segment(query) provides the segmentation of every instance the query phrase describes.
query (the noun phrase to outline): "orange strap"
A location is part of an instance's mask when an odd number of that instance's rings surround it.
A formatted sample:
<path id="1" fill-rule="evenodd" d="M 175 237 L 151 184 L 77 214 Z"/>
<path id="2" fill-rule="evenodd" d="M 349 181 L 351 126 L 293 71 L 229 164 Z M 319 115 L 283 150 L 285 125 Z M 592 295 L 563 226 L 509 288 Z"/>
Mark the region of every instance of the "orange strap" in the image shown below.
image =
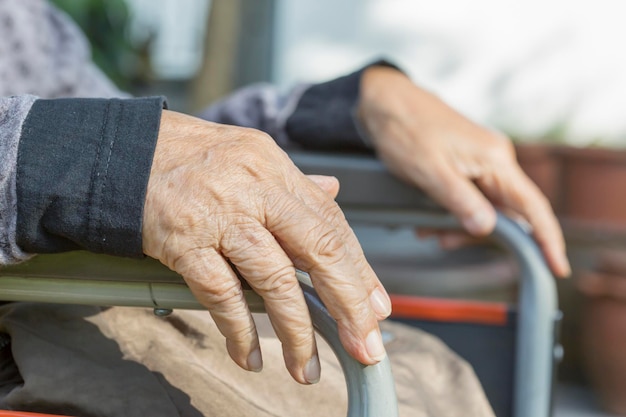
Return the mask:
<path id="1" fill-rule="evenodd" d="M 507 305 L 503 303 L 457 300 L 430 298 L 400 295 L 390 295 L 393 310 L 391 318 L 416 319 L 443 322 L 450 322 L 471 323 L 491 325 L 505 325 L 507 322 L 508 312 Z"/>
<path id="2" fill-rule="evenodd" d="M 4 411 L 0 410 L 0 417 L 62 417 L 64 416 L 46 414 L 32 413 L 28 412 L 14 411 Z"/>

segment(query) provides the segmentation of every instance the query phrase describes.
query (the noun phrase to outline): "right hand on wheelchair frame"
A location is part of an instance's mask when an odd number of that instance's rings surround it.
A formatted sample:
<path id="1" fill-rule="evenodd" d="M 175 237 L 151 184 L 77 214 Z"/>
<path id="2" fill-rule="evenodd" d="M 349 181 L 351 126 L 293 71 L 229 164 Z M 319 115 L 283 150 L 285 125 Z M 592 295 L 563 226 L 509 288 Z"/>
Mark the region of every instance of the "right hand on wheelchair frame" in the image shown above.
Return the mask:
<path id="1" fill-rule="evenodd" d="M 319 380 L 320 368 L 311 320 L 295 272 L 295 267 L 308 272 L 319 295 L 337 322 L 341 341 L 348 353 L 363 364 L 375 364 L 386 356 L 378 323 L 391 313 L 391 303 L 385 290 L 366 260 L 357 240 L 334 199 L 338 189 L 338 182 L 332 177 L 308 177 L 301 173 L 270 137 L 256 130 L 210 123 L 174 112 L 164 111 L 148 187 L 142 229 L 144 252 L 181 274 L 195 296 L 210 312 L 226 341 L 229 354 L 238 365 L 247 370 L 261 371 L 262 360 L 256 328 L 244 299 L 240 281 L 230 265 L 234 265 L 246 281 L 264 300 L 267 312 L 282 344 L 286 366 L 295 380 L 301 383 L 314 383 Z"/>

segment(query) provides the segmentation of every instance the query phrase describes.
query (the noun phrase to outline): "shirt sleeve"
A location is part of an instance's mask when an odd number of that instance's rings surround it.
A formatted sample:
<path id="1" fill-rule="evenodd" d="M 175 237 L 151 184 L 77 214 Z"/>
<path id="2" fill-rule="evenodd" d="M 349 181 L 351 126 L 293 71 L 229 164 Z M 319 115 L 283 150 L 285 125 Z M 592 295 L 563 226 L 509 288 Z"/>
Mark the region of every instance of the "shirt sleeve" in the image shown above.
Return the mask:
<path id="1" fill-rule="evenodd" d="M 31 253 L 53 252 L 78 248 L 128 256 L 141 256 L 141 225 L 143 202 L 163 104 L 163 98 L 128 100 L 41 100 L 63 97 L 129 97 L 103 75 L 92 62 L 88 43 L 77 26 L 63 13 L 44 0 L 2 0 L 0 4 L 0 141 L 0 265 L 20 262 L 29 258 Z"/>
<path id="2" fill-rule="evenodd" d="M 335 150 L 370 151 L 371 147 L 356 114 L 359 98 L 361 78 L 365 70 L 373 66 L 386 66 L 400 70 L 387 60 L 378 60 L 348 75 L 319 84 L 299 84 L 286 93 L 280 93 L 274 86 L 267 84 L 258 84 L 241 89 L 203 111 L 199 116 L 210 121 L 260 129 L 271 135 L 283 149 Z"/>
<path id="3" fill-rule="evenodd" d="M 142 257 L 142 218 L 147 186 L 159 129 L 161 112 L 165 102 L 162 97 L 132 99 L 41 99 L 34 101 L 22 126 L 17 155 L 16 180 L 17 215 L 16 242 L 22 250 L 32 253 L 50 253 L 81 249 L 118 256 Z"/>

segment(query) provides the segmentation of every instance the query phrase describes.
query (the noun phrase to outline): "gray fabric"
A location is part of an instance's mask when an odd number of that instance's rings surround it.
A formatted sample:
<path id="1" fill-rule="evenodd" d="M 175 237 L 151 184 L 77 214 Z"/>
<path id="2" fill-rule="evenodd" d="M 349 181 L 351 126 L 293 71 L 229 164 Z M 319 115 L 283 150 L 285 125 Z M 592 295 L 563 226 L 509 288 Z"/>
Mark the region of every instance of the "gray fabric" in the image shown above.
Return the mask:
<path id="1" fill-rule="evenodd" d="M 72 97 L 117 97 L 125 95 L 116 88 L 95 66 L 91 61 L 91 54 L 86 40 L 77 26 L 65 14 L 50 6 L 46 0 L 0 0 L 0 96 L 32 94 L 45 98 Z"/>
<path id="2" fill-rule="evenodd" d="M 178 311 L 166 318 L 155 317 L 151 310 L 117 307 L 100 311 L 95 307 L 63 306 L 19 303 L 0 307 L 0 329 L 11 333 L 13 340 L 13 354 L 25 383 L 21 383 L 17 375 L 9 376 L 13 383 L 5 387 L 7 394 L 0 402 L 0 407 L 80 416 L 151 417 L 201 416 L 238 417 L 288 417 L 344 416 L 347 405 L 345 382 L 339 365 L 328 345 L 318 339 L 322 376 L 320 383 L 313 386 L 303 386 L 293 381 L 284 367 L 280 341 L 276 338 L 266 315 L 255 315 L 264 357 L 264 370 L 258 374 L 244 371 L 229 360 L 223 339 L 207 311 Z M 395 378 L 401 417 L 493 417 L 493 413 L 471 367 L 452 352 L 438 339 L 421 331 L 391 322 L 384 322 L 381 329 L 389 336 L 386 345 Z"/>
<path id="3" fill-rule="evenodd" d="M 201 118 L 214 122 L 259 129 L 271 135 L 280 146 L 286 149 L 300 147 L 297 143 L 290 139 L 286 132 L 286 123 L 290 115 L 294 112 L 303 93 L 309 88 L 311 84 L 301 84 L 294 87 L 286 94 L 278 91 L 274 86 L 264 83 L 259 83 L 241 89 L 237 91 L 209 107 L 199 114 Z"/>
<path id="4" fill-rule="evenodd" d="M 0 0 L 0 265 L 20 262 L 30 257 L 17 245 L 15 236 L 17 212 L 15 180 L 16 176 L 17 152 L 22 125 L 37 95 L 43 98 L 70 97 L 122 97 L 127 95 L 116 88 L 92 63 L 88 46 L 80 31 L 70 19 L 43 0 Z"/>
<path id="5" fill-rule="evenodd" d="M 19 97 L 0 98 L 0 265 L 21 262 L 30 256 L 19 248 L 15 240 L 17 215 L 16 192 L 16 166 L 19 138 L 23 122 L 36 98 L 32 96 L 23 96 Z"/>

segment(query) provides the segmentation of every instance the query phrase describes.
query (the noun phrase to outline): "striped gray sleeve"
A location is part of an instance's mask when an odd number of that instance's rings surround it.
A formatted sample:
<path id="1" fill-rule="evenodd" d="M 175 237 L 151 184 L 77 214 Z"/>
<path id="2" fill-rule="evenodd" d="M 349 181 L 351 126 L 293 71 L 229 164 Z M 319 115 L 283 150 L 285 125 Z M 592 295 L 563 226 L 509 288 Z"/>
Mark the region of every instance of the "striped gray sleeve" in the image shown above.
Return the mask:
<path id="1" fill-rule="evenodd" d="M 20 249 L 16 242 L 17 207 L 16 190 L 17 155 L 22 126 L 29 112 L 32 105 L 37 98 L 33 96 L 0 97 L 0 265 L 16 263 L 27 259 L 31 256 Z"/>
<path id="2" fill-rule="evenodd" d="M 272 84 L 258 83 L 240 89 L 223 99 L 215 103 L 203 111 L 199 116 L 203 119 L 219 123 L 259 129 L 271 135 L 282 148 L 287 149 L 299 147 L 287 134 L 285 128 L 288 118 L 295 110 L 302 95 L 311 84 L 299 84 L 286 93 L 282 93 Z"/>
<path id="3" fill-rule="evenodd" d="M 260 129 L 271 135 L 283 149 L 303 149 L 323 151 L 347 151 L 372 152 L 371 143 L 368 139 L 357 115 L 358 104 L 362 74 L 371 66 L 383 66 L 393 68 L 400 71 L 395 65 L 384 60 L 377 60 L 350 74 L 318 84 L 300 84 L 285 93 L 279 92 L 274 86 L 267 84 L 256 84 L 239 90 L 215 104 L 203 112 L 200 117 L 216 122 Z"/>

